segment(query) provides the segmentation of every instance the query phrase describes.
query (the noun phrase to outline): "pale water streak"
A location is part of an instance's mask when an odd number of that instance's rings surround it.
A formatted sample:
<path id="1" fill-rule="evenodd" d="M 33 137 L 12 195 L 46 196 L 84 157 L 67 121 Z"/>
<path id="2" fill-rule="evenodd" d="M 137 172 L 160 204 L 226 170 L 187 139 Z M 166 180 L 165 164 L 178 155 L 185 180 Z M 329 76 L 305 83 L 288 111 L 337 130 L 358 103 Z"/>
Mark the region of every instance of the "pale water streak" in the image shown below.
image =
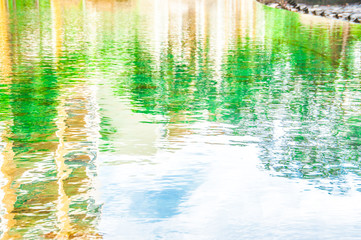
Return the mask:
<path id="1" fill-rule="evenodd" d="M 272 9 L 250 0 L 88 0 L 12 1 L 0 0 L 0 222 L 1 239 L 223 239 L 358 239 L 360 235 L 361 199 L 360 145 L 361 141 L 361 29 L 360 25 Z"/>

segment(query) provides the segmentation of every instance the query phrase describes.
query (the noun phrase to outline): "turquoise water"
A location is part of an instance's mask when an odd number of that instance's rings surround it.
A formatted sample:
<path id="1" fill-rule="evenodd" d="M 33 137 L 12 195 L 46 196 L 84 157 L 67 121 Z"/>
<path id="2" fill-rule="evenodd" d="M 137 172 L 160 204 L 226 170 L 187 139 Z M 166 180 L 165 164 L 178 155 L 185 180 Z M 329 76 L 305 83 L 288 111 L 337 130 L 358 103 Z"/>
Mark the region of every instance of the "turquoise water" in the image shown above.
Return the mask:
<path id="1" fill-rule="evenodd" d="M 130 1 L 96 0 L 0 1 L 0 219 L 1 239 L 205 239 L 359 239 L 361 219 L 361 175 L 360 166 L 361 128 L 361 25 L 305 15 L 269 8 L 251 0 L 176 0 Z"/>

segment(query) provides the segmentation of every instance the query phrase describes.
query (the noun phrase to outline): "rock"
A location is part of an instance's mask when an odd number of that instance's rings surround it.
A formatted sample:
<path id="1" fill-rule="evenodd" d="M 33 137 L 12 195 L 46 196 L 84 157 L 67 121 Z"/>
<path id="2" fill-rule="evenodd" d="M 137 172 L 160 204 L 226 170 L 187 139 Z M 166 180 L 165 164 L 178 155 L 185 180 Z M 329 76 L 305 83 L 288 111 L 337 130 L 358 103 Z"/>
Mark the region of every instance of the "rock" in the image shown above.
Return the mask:
<path id="1" fill-rule="evenodd" d="M 347 20 L 347 17 L 351 14 L 345 13 L 344 12 L 339 14 L 338 13 L 339 18 Z"/>
<path id="2" fill-rule="evenodd" d="M 275 8 L 280 5 L 277 3 L 272 3 L 267 6 L 269 6 L 273 8 Z"/>
<path id="3" fill-rule="evenodd" d="M 295 0 L 285 0 L 285 4 L 281 5 L 278 1 L 281 0 L 256 0 L 265 3 L 267 2 L 267 5 L 274 8 L 280 8 L 286 9 L 290 11 L 296 11 L 307 14 L 313 14 L 319 16 L 328 17 L 332 17 L 332 18 L 345 20 L 356 23 L 361 23 L 361 4 L 338 5 L 333 6 L 319 5 L 315 5 L 297 4 Z"/>
<path id="4" fill-rule="evenodd" d="M 324 14 L 324 11 L 319 9 L 314 10 L 312 12 L 313 14 L 319 16 L 323 16 L 320 14 Z"/>
<path id="5" fill-rule="evenodd" d="M 351 15 L 351 19 L 361 19 L 361 13 L 356 13 Z"/>
<path id="6" fill-rule="evenodd" d="M 298 4 L 298 6 L 302 9 L 308 6 L 304 4 Z"/>
<path id="7" fill-rule="evenodd" d="M 327 10 L 324 11 L 325 16 L 330 16 L 331 15 L 331 11 Z"/>
<path id="8" fill-rule="evenodd" d="M 289 0 L 287 1 L 291 6 L 296 7 L 297 6 L 296 2 L 293 0 Z"/>

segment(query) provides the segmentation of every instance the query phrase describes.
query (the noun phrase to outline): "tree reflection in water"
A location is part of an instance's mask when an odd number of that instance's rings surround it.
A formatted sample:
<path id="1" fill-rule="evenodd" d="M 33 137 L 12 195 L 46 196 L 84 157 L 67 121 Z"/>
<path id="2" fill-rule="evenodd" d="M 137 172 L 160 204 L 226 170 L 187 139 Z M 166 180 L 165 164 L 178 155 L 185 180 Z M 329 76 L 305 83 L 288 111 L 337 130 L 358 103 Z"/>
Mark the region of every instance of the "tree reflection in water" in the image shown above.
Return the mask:
<path id="1" fill-rule="evenodd" d="M 96 199 L 96 162 L 99 152 L 110 152 L 132 156 L 140 153 L 154 155 L 159 149 L 155 144 L 157 137 L 153 130 L 162 131 L 162 140 L 175 149 L 187 135 L 197 134 L 196 124 L 224 124 L 225 129 L 215 129 L 213 135 L 252 136 L 260 149 L 259 167 L 277 176 L 306 181 L 333 194 L 343 194 L 351 188 L 358 189 L 360 174 L 360 80 L 361 75 L 360 56 L 360 26 L 342 22 L 332 22 L 266 7 L 255 2 L 242 0 L 176 1 L 100 1 L 54 0 L 46 2 L 0 0 L 0 81 L 1 175 L 1 223 L 2 239 L 39 236 L 46 238 L 101 238 L 97 226 L 100 216 L 100 205 Z M 160 191 L 136 192 L 131 208 L 139 214 L 153 215 L 147 211 L 170 200 L 165 212 L 160 209 L 155 215 L 160 218 L 176 215 L 180 199 L 197 186 L 197 170 L 188 175 L 183 189 L 164 189 Z M 141 206 L 139 199 L 148 194 L 153 204 Z M 97 86 L 108 88 L 107 96 L 97 97 Z M 124 121 L 121 129 L 114 126 L 116 121 Z M 167 181 L 172 178 L 166 174 L 160 179 Z M 355 187 L 350 183 L 349 178 L 356 178 Z M 245 145 L 252 141 L 242 140 Z M 116 114 L 121 111 L 123 119 Z M 125 103 L 116 105 L 118 100 Z"/>

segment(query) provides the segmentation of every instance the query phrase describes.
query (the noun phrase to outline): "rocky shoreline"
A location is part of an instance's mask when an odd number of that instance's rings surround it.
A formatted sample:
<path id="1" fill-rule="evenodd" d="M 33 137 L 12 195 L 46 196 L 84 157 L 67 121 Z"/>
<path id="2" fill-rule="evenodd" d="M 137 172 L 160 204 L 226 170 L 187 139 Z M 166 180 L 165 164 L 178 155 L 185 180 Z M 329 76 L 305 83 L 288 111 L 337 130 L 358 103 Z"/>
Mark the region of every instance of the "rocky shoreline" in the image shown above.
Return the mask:
<path id="1" fill-rule="evenodd" d="M 258 0 L 258 1 L 271 7 L 284 9 L 286 10 L 308 14 L 336 19 L 343 20 L 355 23 L 361 23 L 361 4 L 337 5 L 309 5 L 305 4 L 297 3 L 293 0 L 287 0 L 283 1 L 283 0 L 278 1 L 266 0 Z"/>

